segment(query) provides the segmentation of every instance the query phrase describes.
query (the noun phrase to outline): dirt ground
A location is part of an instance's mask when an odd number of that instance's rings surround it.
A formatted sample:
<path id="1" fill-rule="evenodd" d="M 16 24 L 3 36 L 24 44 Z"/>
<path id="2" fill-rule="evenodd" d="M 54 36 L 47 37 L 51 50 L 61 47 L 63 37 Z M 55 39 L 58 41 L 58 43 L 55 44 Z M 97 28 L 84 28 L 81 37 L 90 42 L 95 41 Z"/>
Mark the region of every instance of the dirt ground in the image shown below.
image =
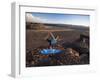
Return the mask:
<path id="1" fill-rule="evenodd" d="M 89 40 L 88 38 L 87 42 L 83 43 L 83 40 L 81 40 L 81 35 L 84 35 L 89 37 L 89 31 L 86 31 L 82 30 L 84 31 L 80 30 L 82 31 L 76 30 L 60 31 L 55 31 L 52 33 L 56 36 L 59 35 L 61 39 L 58 43 L 56 47 L 58 49 L 64 50 L 64 53 L 51 55 L 44 55 L 39 53 L 39 49 L 40 50 L 47 48 L 48 48 L 48 43 L 45 39 L 44 41 L 45 36 L 47 36 L 47 31 L 36 31 L 29 29 L 27 29 L 26 32 L 26 67 L 41 66 L 47 66 L 62 65 L 68 65 L 83 64 L 89 64 Z"/>

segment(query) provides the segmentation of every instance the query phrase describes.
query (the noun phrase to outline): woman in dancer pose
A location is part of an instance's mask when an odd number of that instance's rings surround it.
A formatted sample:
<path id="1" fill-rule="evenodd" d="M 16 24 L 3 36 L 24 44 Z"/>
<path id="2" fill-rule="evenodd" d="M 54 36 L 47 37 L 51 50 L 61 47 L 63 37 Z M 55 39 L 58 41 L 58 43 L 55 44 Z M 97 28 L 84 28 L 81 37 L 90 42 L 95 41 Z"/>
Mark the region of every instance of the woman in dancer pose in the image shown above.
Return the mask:
<path id="1" fill-rule="evenodd" d="M 59 38 L 58 34 L 56 37 L 55 37 L 52 32 L 48 32 L 48 34 L 45 38 L 45 39 L 49 44 L 49 48 L 51 49 L 56 45 Z"/>

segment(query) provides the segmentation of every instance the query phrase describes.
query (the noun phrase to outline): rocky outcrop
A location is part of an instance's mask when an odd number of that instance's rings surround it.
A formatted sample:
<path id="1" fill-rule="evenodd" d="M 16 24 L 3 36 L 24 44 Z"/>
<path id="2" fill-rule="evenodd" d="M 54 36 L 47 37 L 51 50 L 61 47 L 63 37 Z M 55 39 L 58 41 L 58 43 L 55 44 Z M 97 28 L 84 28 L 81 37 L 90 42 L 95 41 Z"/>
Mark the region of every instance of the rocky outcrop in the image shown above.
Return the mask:
<path id="1" fill-rule="evenodd" d="M 86 56 L 87 58 L 87 55 L 80 56 L 79 54 L 80 53 L 75 50 L 71 48 L 64 49 L 64 48 L 60 46 L 61 47 L 57 46 L 59 47 L 56 46 L 57 50 L 58 49 L 64 50 L 64 52 L 60 54 L 48 54 L 44 55 L 46 54 L 41 54 L 40 51 L 41 50 L 44 48 L 47 48 L 45 47 L 41 47 L 31 50 L 30 51 L 26 53 L 26 64 L 27 62 L 26 66 L 28 67 L 39 66 L 47 66 L 62 65 L 70 65 L 83 64 L 83 63 L 86 64 L 87 63 L 85 59 L 86 58 L 87 60 Z"/>

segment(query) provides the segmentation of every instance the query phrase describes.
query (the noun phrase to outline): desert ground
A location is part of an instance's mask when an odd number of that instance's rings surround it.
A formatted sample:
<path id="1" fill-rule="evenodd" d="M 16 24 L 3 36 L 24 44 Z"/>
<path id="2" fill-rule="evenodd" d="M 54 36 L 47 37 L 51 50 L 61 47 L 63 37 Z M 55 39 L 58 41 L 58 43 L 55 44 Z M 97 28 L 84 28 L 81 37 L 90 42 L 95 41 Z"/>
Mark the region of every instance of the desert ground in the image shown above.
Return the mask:
<path id="1" fill-rule="evenodd" d="M 89 28 L 83 27 L 82 28 L 80 27 L 74 26 L 77 28 L 73 28 L 73 26 L 71 26 L 71 29 L 69 25 L 66 29 L 65 26 L 63 29 L 57 28 L 58 29 L 54 28 L 56 29 L 49 28 L 51 29 L 46 29 L 44 28 L 43 30 L 44 25 L 42 25 L 42 28 L 26 28 L 26 67 L 31 67 L 44 66 L 48 66 L 65 65 L 77 65 L 88 64 L 90 63 L 89 58 L 90 60 L 89 55 L 90 55 L 89 50 Z M 64 50 L 64 52 L 60 54 L 45 55 L 40 53 L 40 50 L 45 49 L 47 49 L 49 44 L 48 43 L 44 38 L 47 36 L 49 30 L 50 31 L 56 36 L 59 35 L 61 39 L 62 40 L 58 41 L 57 45 L 54 47 L 58 49 Z M 40 25 L 41 27 L 40 23 L 39 25 L 35 25 L 35 26 L 39 26 Z M 46 26 L 48 26 L 47 24 Z M 55 26 L 57 26 L 56 24 Z"/>

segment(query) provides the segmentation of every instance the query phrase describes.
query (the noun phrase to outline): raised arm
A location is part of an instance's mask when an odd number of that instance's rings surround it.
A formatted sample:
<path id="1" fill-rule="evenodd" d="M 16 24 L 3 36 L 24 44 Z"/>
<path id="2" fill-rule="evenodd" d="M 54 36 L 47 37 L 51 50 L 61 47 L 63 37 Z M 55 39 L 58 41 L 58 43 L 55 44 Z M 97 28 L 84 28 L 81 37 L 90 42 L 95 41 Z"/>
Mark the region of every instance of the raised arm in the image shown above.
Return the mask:
<path id="1" fill-rule="evenodd" d="M 49 31 L 47 35 L 44 39 L 47 40 L 50 36 L 50 35 Z"/>
<path id="2" fill-rule="evenodd" d="M 50 34 L 55 41 L 56 39 L 51 31 Z"/>

